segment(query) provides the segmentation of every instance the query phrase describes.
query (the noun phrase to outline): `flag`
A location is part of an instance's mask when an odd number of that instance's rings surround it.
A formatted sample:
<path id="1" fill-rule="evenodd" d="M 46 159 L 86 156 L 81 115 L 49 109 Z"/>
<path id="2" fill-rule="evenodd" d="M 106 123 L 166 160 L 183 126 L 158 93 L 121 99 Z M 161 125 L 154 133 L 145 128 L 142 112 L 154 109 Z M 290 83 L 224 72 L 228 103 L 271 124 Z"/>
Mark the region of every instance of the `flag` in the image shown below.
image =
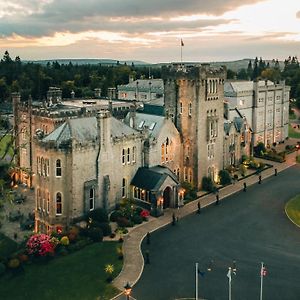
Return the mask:
<path id="1" fill-rule="evenodd" d="M 202 277 L 204 277 L 205 276 L 205 272 L 201 271 L 199 267 L 197 269 L 197 273 Z"/>
<path id="2" fill-rule="evenodd" d="M 231 269 L 229 269 L 227 275 L 227 276 L 229 279 L 229 283 L 231 283 Z"/>
<path id="3" fill-rule="evenodd" d="M 261 274 L 259 275 L 264 276 L 268 275 L 267 274 L 267 271 L 265 267 L 263 265 L 261 268 Z"/>
<path id="4" fill-rule="evenodd" d="M 181 44 L 182 48 L 184 45 L 184 43 L 182 39 L 181 40 Z"/>

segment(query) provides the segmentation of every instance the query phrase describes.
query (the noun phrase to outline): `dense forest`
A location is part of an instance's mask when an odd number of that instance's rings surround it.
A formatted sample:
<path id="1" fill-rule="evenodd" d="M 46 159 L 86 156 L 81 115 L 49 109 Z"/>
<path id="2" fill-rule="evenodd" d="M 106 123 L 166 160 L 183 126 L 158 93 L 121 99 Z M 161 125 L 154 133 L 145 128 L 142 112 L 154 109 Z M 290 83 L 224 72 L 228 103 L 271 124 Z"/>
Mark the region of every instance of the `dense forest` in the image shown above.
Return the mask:
<path id="1" fill-rule="evenodd" d="M 25 100 L 31 95 L 33 99 L 44 99 L 50 85 L 62 88 L 63 98 L 70 98 L 72 89 L 77 97 L 93 97 L 95 88 L 102 88 L 102 96 L 106 96 L 108 87 L 115 87 L 120 84 L 127 84 L 130 76 L 137 78 L 148 78 L 149 74 L 149 66 L 138 66 L 122 64 L 118 63 L 114 65 L 94 65 L 90 64 L 80 65 L 70 63 L 66 64 L 59 64 L 57 61 L 49 62 L 45 65 L 31 62 L 22 62 L 19 56 L 14 59 L 11 58 L 7 50 L 0 62 L 0 103 L 10 99 L 10 94 L 17 91 L 21 93 L 22 99 Z M 291 85 L 291 98 L 295 98 L 297 106 L 300 108 L 300 69 L 297 57 L 288 57 L 284 62 L 284 68 L 280 69 L 278 60 L 274 60 L 267 62 L 256 57 L 254 60 L 250 60 L 247 69 L 241 69 L 237 72 L 227 69 L 227 75 L 228 79 L 241 79 L 245 80 L 266 79 L 274 81 L 285 80 L 287 85 Z M 155 78 L 161 78 L 161 68 L 151 66 L 151 75 Z"/>

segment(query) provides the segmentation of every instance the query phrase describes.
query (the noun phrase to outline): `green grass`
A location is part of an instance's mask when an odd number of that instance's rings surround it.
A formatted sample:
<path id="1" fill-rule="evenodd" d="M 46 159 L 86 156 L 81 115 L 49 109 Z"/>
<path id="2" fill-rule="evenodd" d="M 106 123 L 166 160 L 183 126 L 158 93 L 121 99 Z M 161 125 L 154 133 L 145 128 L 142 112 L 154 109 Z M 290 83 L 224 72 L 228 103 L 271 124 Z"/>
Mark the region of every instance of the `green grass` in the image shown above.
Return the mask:
<path id="1" fill-rule="evenodd" d="M 0 158 L 2 157 L 6 150 L 7 144 L 11 141 L 12 137 L 11 135 L 6 135 L 0 142 Z M 7 154 L 8 155 L 12 157 L 13 155 L 13 148 L 11 147 L 9 147 Z"/>
<path id="2" fill-rule="evenodd" d="M 0 233 L 0 261 L 1 259 L 1 258 L 5 258 L 9 256 L 9 255 L 17 250 L 18 244 L 14 241 L 4 235 L 5 234 Z"/>
<path id="3" fill-rule="evenodd" d="M 92 244 L 83 249 L 65 256 L 52 259 L 48 263 L 38 264 L 32 264 L 24 266 L 25 271 L 16 275 L 6 274 L 0 278 L 0 292 L 1 298 L 6 300 L 11 299 L 15 300 L 19 299 L 42 300 L 53 299 L 58 300 L 73 299 L 71 300 L 82 299 L 88 300 L 91 299 L 110 299 L 119 292 L 116 288 L 106 282 L 107 277 L 104 271 L 105 264 L 113 264 L 115 269 L 115 276 L 121 271 L 122 265 L 122 261 L 118 260 L 116 252 L 118 242 L 104 242 Z"/>
<path id="4" fill-rule="evenodd" d="M 300 226 L 300 195 L 297 196 L 293 198 L 286 204 L 285 209 L 287 214 L 293 221 L 295 223 Z"/>
<path id="5" fill-rule="evenodd" d="M 292 138 L 300 139 L 300 132 L 296 132 L 289 123 L 289 137 Z"/>

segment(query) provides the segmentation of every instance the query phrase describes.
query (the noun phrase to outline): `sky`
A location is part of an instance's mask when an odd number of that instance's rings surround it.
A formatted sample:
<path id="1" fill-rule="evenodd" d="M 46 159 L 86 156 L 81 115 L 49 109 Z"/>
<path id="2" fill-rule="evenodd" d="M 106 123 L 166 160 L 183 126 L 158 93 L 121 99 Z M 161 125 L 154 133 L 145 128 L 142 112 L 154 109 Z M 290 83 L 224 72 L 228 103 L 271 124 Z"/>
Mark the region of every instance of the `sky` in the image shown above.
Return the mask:
<path id="1" fill-rule="evenodd" d="M 53 59 L 66 58 L 108 58 L 120 60 L 140 60 L 152 63 L 163 62 L 180 61 L 180 54 L 182 49 L 183 61 L 226 61 L 258 57 L 269 59 L 277 58 L 282 60 L 289 56 L 298 55 L 300 50 L 300 0 L 294 0 L 150 0 L 11 0 L 0 0 L 0 57 L 7 49 L 12 57 L 19 56 L 23 60 Z M 181 50 L 181 38 L 184 44 Z"/>

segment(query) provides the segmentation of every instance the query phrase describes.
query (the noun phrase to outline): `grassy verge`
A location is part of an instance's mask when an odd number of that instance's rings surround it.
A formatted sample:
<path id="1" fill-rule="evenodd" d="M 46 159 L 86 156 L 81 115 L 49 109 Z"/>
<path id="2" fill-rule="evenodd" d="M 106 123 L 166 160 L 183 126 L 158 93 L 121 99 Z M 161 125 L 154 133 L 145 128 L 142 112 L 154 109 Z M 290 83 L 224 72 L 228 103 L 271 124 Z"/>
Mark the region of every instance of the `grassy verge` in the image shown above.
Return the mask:
<path id="1" fill-rule="evenodd" d="M 16 275 L 6 274 L 0 278 L 0 291 L 1 299 L 28 299 L 32 300 L 39 299 L 53 299 L 57 300 L 70 299 L 74 300 L 79 299 L 93 300 L 98 299 L 105 300 L 110 299 L 119 292 L 118 290 L 106 282 L 107 277 L 104 271 L 105 264 L 113 264 L 115 269 L 115 276 L 121 271 L 122 265 L 122 261 L 118 259 L 116 252 L 117 242 L 103 242 L 93 244 L 81 250 L 62 257 L 55 258 L 46 263 L 25 265 L 24 271 Z"/>
<path id="2" fill-rule="evenodd" d="M 5 258 L 17 250 L 18 244 L 14 241 L 4 235 L 5 234 L 0 233 L 0 261 L 1 259 L 1 258 Z"/>
<path id="3" fill-rule="evenodd" d="M 293 198 L 286 204 L 285 209 L 285 210 L 287 214 L 294 223 L 300 226 L 300 195 L 297 196 Z"/>
<path id="4" fill-rule="evenodd" d="M 300 132 L 296 132 L 289 123 L 289 134 L 288 134 L 290 138 L 293 138 L 300 139 Z"/>
<path id="5" fill-rule="evenodd" d="M 11 135 L 6 135 L 0 142 L 0 158 L 2 157 L 6 150 L 7 146 L 11 141 L 12 137 Z M 10 146 L 8 150 L 7 155 L 8 155 L 12 157 L 13 155 L 13 148 Z"/>

